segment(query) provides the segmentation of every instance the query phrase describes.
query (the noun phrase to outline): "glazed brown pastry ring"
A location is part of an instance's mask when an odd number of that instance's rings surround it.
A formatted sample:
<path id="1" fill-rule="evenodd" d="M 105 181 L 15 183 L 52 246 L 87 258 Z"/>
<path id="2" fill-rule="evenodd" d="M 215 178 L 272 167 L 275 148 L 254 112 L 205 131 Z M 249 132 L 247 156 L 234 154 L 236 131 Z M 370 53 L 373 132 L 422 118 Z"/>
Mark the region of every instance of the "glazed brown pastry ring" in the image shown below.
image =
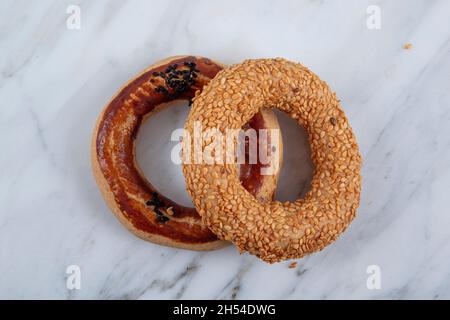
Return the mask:
<path id="1" fill-rule="evenodd" d="M 201 121 L 201 125 L 207 129 L 213 127 L 222 131 L 239 128 L 264 106 L 280 109 L 287 113 L 306 129 L 311 147 L 311 156 L 315 168 L 310 190 L 305 199 L 299 199 L 293 202 L 278 202 L 260 203 L 239 184 L 236 166 L 229 164 L 221 165 L 182 164 L 188 191 L 205 223 L 219 238 L 231 241 L 242 251 L 247 251 L 270 263 L 297 258 L 322 249 L 336 239 L 347 227 L 353 218 L 359 204 L 361 184 L 360 177 L 361 158 L 354 135 L 335 95 L 324 81 L 300 64 L 281 59 L 260 59 L 246 61 L 223 70 L 209 83 L 195 99 L 184 129 L 192 132 L 195 121 Z M 219 119 L 217 109 L 223 105 L 227 111 L 227 119 Z"/>
<path id="2" fill-rule="evenodd" d="M 166 59 L 153 65 L 121 88 L 104 109 L 97 121 L 93 136 L 91 150 L 93 172 L 100 190 L 109 207 L 124 226 L 139 237 L 152 242 L 173 247 L 196 250 L 210 250 L 225 246 L 230 243 L 218 239 L 202 222 L 195 208 L 184 207 L 159 194 L 155 188 L 146 180 L 135 160 L 135 140 L 140 126 L 147 118 L 164 107 L 163 103 L 178 99 L 189 99 L 222 69 L 221 65 L 206 58 L 190 56 L 178 56 Z M 278 176 L 260 176 L 260 169 L 266 165 L 259 164 L 243 166 L 241 176 L 244 185 L 262 201 L 270 201 L 275 190 Z M 264 110 L 256 115 L 250 122 L 252 128 L 278 128 L 278 122 L 271 110 Z"/>

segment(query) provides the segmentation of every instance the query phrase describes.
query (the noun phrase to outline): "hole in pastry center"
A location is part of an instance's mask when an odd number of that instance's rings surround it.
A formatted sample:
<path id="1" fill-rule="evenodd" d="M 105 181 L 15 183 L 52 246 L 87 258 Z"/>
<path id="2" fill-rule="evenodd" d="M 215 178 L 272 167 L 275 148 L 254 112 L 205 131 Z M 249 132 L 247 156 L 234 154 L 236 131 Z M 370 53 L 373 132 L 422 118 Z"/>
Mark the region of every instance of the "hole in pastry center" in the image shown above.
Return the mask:
<path id="1" fill-rule="evenodd" d="M 273 109 L 277 116 L 281 131 L 283 142 L 283 162 L 278 183 L 275 199 L 281 201 L 293 201 L 304 198 L 311 188 L 311 184 L 313 173 L 313 164 L 311 158 L 311 150 L 308 140 L 308 136 L 305 130 L 297 121 L 293 119 L 287 114 L 279 110 Z"/>
<path id="2" fill-rule="evenodd" d="M 193 207 L 192 201 L 187 193 L 181 165 L 172 162 L 171 157 L 172 150 L 180 141 L 171 141 L 172 131 L 183 127 L 190 110 L 187 100 L 177 100 L 166 104 L 157 112 L 153 114 L 142 124 L 136 142 L 136 159 L 138 164 L 147 180 L 163 195 L 183 206 Z M 273 109 L 277 116 L 281 129 L 283 145 L 283 161 L 277 189 L 275 199 L 281 201 L 294 201 L 305 196 L 310 189 L 313 172 L 313 165 L 310 157 L 311 153 L 306 131 L 293 119 L 283 112 Z"/>
<path id="3" fill-rule="evenodd" d="M 193 203 L 188 194 L 185 187 L 185 182 L 181 165 L 174 163 L 171 159 L 171 154 L 172 150 L 180 141 L 171 141 L 172 132 L 177 129 L 183 128 L 190 109 L 186 100 L 178 100 L 165 104 L 161 110 L 153 114 L 141 125 L 136 142 L 136 159 L 138 164 L 147 180 L 163 195 L 183 206 L 189 207 L 193 207 Z"/>
<path id="4" fill-rule="evenodd" d="M 170 199 L 180 205 L 193 208 L 194 206 L 192 201 L 186 190 L 186 186 L 181 164 L 175 164 L 171 158 L 171 154 L 174 147 L 180 143 L 179 141 L 171 141 L 172 132 L 177 129 L 183 129 L 190 110 L 187 100 L 176 100 L 164 104 L 159 107 L 159 111 L 154 113 L 141 125 L 136 142 L 136 161 L 144 176 L 156 189 L 159 193 Z M 240 166 L 238 166 L 238 173 L 240 173 Z"/>

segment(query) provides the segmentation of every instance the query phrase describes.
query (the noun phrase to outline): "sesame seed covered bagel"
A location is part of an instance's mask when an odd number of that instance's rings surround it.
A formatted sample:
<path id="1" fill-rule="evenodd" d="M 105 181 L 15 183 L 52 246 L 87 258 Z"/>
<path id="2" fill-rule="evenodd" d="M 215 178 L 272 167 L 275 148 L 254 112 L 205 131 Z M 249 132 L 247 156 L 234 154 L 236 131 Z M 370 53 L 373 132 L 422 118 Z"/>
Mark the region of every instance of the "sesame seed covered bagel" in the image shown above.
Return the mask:
<path id="1" fill-rule="evenodd" d="M 236 165 L 230 164 L 184 164 L 183 169 L 188 191 L 204 222 L 219 238 L 231 241 L 242 251 L 247 251 L 270 263 L 301 257 L 319 250 L 331 243 L 345 230 L 354 217 L 359 204 L 361 184 L 360 172 L 361 158 L 354 135 L 335 95 L 324 81 L 301 64 L 281 59 L 249 60 L 222 70 L 202 91 L 195 99 L 184 128 L 191 132 L 197 120 L 206 128 L 216 128 L 222 131 L 239 128 L 264 106 L 278 109 L 287 113 L 306 129 L 311 147 L 311 156 L 315 168 L 310 190 L 306 197 L 292 202 L 275 202 L 260 203 L 244 189 L 238 178 Z M 205 141 L 202 148 L 208 145 Z"/>
<path id="2" fill-rule="evenodd" d="M 120 89 L 100 114 L 93 134 L 91 150 L 94 175 L 102 195 L 113 212 L 122 224 L 132 232 L 143 239 L 163 245 L 194 250 L 210 250 L 225 246 L 229 243 L 219 239 L 203 224 L 200 217 L 195 209 L 182 206 L 160 194 L 156 188 L 145 178 L 135 159 L 135 142 L 139 129 L 144 121 L 166 106 L 168 102 L 178 99 L 190 99 L 222 69 L 222 65 L 207 58 L 192 56 L 177 56 L 168 58 L 151 66 Z M 259 168 L 268 165 L 259 162 L 241 171 L 241 180 L 260 201 L 271 201 L 275 190 L 279 171 L 273 176 L 261 176 Z M 255 129 L 266 128 L 279 128 L 276 117 L 271 110 L 265 109 L 254 116 L 248 126 Z M 171 137 L 161 137 L 161 139 L 168 139 Z"/>

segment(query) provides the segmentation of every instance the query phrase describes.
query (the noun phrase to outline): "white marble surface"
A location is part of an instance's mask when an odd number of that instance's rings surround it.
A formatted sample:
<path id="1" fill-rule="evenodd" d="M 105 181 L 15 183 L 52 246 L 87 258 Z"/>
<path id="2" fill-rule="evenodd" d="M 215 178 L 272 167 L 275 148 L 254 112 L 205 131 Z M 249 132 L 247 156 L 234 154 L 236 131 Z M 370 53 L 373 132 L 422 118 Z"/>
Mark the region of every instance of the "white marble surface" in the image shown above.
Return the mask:
<path id="1" fill-rule="evenodd" d="M 70 1 L 2 1 L 0 5 L 0 224 L 0 298 L 127 298 L 131 299 L 198 298 L 300 298 L 450 298 L 450 211 L 448 203 L 450 191 L 450 39 L 450 1 L 360 1 Z M 208 253 L 199 253 L 162 247 L 139 240 L 125 230 L 110 213 L 99 194 L 90 170 L 89 141 L 95 120 L 105 102 L 123 83 L 148 65 L 164 57 L 177 54 L 199 54 L 227 63 L 236 63 L 246 58 L 279 56 L 302 62 L 326 80 L 337 93 L 354 129 L 364 158 L 362 199 L 357 218 L 339 240 L 321 252 L 298 261 L 297 269 L 288 269 L 288 262 L 268 265 L 249 255 L 241 255 L 232 247 Z M 185 203 L 189 203 L 180 169 L 168 161 L 170 130 L 182 125 L 187 110 L 180 107 L 172 109 L 146 124 L 139 138 L 139 159 L 147 174 L 163 192 Z M 290 199 L 300 192 L 308 175 L 307 150 L 301 130 L 282 118 L 286 142 L 289 146 L 278 198 Z M 72 3 L 81 7 L 81 30 L 66 29 L 66 9 Z M 66 289 L 66 267 L 74 264 L 81 267 L 81 290 Z M 381 30 L 368 30 L 366 8 L 373 3 L 381 8 Z M 376 264 L 381 268 L 381 290 L 368 290 L 366 267 Z M 149 137 L 154 130 L 162 132 L 157 139 Z M 406 42 L 414 45 L 409 51 L 401 48 Z"/>

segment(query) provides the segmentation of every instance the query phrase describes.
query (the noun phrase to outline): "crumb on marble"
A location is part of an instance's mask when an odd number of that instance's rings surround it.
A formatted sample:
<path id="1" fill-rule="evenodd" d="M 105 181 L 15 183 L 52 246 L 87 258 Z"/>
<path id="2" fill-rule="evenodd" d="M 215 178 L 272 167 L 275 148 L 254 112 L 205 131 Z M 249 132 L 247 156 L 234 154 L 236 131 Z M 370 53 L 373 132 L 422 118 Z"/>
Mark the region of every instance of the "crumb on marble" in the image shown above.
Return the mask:
<path id="1" fill-rule="evenodd" d="M 411 49 L 413 46 L 411 43 L 407 43 L 403 45 L 403 48 L 407 50 Z"/>
<path id="2" fill-rule="evenodd" d="M 297 263 L 295 260 L 293 263 L 292 261 L 289 265 L 289 268 L 292 269 L 297 267 Z"/>

